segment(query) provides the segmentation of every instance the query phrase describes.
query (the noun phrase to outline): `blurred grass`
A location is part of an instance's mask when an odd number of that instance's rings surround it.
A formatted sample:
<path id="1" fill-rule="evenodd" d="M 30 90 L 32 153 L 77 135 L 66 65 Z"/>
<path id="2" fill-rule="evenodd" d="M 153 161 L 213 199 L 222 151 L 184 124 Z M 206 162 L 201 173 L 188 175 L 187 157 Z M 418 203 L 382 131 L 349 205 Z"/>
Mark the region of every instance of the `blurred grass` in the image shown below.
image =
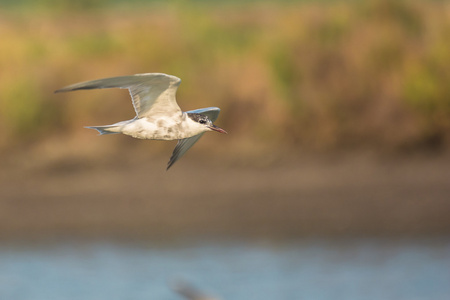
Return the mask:
<path id="1" fill-rule="evenodd" d="M 445 1 L 381 1 L 281 2 L 250 2 L 245 4 L 195 3 L 179 1 L 174 4 L 159 3 L 107 9 L 100 0 L 92 6 L 80 4 L 77 8 L 61 5 L 43 9 L 35 10 L 29 7 L 17 9 L 0 9 L 0 33 L 2 40 L 0 57 L 0 149 L 13 149 L 30 141 L 39 142 L 51 137 L 73 134 L 80 126 L 106 124 L 134 117 L 125 93 L 94 92 L 52 95 L 53 90 L 72 83 L 104 77 L 147 72 L 162 72 L 178 76 L 184 80 L 178 92 L 179 105 L 185 110 L 217 105 L 223 109 L 218 124 L 231 132 L 236 144 L 254 141 L 263 144 L 315 150 L 334 150 L 342 148 L 372 148 L 379 151 L 448 150 L 450 145 L 450 4 Z"/>

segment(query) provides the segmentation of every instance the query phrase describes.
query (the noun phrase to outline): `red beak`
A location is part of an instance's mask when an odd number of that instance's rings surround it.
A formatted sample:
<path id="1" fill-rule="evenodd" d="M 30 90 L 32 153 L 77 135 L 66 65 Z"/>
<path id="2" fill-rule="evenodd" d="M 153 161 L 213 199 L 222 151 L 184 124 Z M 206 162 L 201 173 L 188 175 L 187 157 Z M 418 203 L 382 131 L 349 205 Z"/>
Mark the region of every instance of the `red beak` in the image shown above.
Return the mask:
<path id="1" fill-rule="evenodd" d="M 215 125 L 211 125 L 213 126 L 209 126 L 210 129 L 216 131 L 220 133 L 224 133 L 227 134 L 227 132 L 223 129 Z"/>

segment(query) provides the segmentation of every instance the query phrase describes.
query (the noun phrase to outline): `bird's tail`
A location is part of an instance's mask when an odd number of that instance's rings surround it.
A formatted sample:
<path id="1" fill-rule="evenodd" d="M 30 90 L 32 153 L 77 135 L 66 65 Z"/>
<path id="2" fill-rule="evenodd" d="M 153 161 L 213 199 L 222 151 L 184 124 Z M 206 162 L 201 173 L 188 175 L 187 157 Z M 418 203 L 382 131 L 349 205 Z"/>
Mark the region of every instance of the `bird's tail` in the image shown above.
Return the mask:
<path id="1" fill-rule="evenodd" d="M 100 135 L 112 134 L 116 134 L 121 132 L 117 130 L 119 128 L 115 125 L 105 125 L 103 126 L 87 126 L 84 128 L 93 129 L 94 129 L 98 131 Z"/>
<path id="2" fill-rule="evenodd" d="M 100 135 L 122 133 L 122 129 L 123 129 L 125 125 L 129 124 L 129 123 L 134 121 L 136 119 L 131 119 L 133 120 L 122 121 L 111 125 L 95 126 L 90 126 L 84 127 L 90 129 L 94 129 L 98 131 Z"/>

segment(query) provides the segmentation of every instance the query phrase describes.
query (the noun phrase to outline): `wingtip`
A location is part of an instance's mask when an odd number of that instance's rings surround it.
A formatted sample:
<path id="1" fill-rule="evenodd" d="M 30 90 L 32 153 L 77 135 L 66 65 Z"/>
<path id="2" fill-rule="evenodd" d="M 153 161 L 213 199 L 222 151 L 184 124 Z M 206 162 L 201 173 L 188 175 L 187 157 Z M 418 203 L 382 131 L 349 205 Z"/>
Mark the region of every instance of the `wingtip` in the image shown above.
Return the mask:
<path id="1" fill-rule="evenodd" d="M 170 169 L 174 162 L 173 161 L 169 161 L 167 167 L 166 166 L 166 171 L 168 171 Z"/>
<path id="2" fill-rule="evenodd" d="M 54 91 L 55 94 L 58 93 L 66 92 L 74 90 L 67 87 L 63 87 L 65 88 L 61 88 Z"/>

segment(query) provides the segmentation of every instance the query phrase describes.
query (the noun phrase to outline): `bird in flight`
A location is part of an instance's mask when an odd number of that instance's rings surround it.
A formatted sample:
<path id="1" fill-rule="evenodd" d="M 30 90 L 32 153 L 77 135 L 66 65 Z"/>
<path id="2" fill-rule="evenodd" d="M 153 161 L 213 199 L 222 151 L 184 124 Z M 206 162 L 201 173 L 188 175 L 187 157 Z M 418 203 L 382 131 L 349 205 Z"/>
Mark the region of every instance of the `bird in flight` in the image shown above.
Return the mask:
<path id="1" fill-rule="evenodd" d="M 85 127 L 97 130 L 101 135 L 120 133 L 141 139 L 166 140 L 179 140 L 168 163 L 167 170 L 191 148 L 206 131 L 215 131 L 221 133 L 227 133 L 225 130 L 213 124 L 218 117 L 220 109 L 216 107 L 204 108 L 183 112 L 177 104 L 175 95 L 181 80 L 177 77 L 161 73 L 146 73 L 132 75 L 107 78 L 73 84 L 55 91 L 55 93 L 89 89 L 118 88 L 129 90 L 136 115 L 133 119 L 116 123 L 111 125 Z"/>
<path id="2" fill-rule="evenodd" d="M 177 281 L 172 288 L 173 290 L 188 300 L 218 300 L 220 299 L 204 294 L 204 293 L 188 283 L 183 281 Z"/>

